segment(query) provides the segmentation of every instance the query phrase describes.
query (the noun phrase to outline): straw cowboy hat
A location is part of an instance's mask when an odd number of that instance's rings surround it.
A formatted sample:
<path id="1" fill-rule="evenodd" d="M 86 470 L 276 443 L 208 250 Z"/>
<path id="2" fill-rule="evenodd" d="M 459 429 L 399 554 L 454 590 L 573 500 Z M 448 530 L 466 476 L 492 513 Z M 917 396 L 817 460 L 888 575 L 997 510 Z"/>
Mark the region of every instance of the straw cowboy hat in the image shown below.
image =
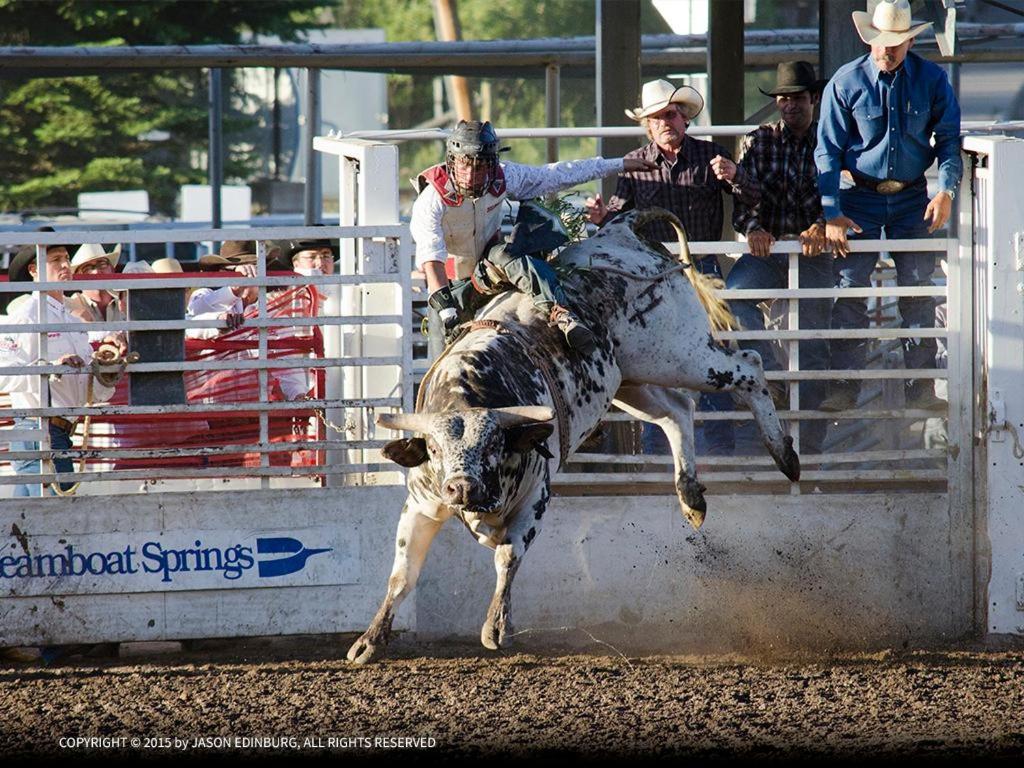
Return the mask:
<path id="1" fill-rule="evenodd" d="M 852 13 L 853 22 L 862 41 L 867 44 L 888 47 L 897 46 L 921 33 L 932 25 L 928 22 L 913 22 L 909 0 L 881 0 L 875 8 L 873 14 L 860 11 Z"/>
<path id="2" fill-rule="evenodd" d="M 641 106 L 634 110 L 626 109 L 625 114 L 631 119 L 639 121 L 664 109 L 671 104 L 679 104 L 687 120 L 693 120 L 702 110 L 704 106 L 703 97 L 693 88 L 686 85 L 676 86 L 665 80 L 656 80 L 648 82 L 643 85 L 641 97 Z"/>
<path id="3" fill-rule="evenodd" d="M 121 251 L 121 245 L 119 244 L 110 252 L 106 252 L 101 244 L 93 243 L 87 243 L 80 246 L 74 255 L 71 261 L 72 274 L 77 274 L 79 270 L 87 265 L 98 261 L 105 260 L 109 263 L 111 267 L 116 267 L 120 259 Z"/>
<path id="4" fill-rule="evenodd" d="M 248 264 L 256 264 L 256 241 L 248 241 L 234 240 L 224 242 L 219 254 L 210 254 L 202 256 L 199 261 L 201 267 L 209 267 Z"/>
<path id="5" fill-rule="evenodd" d="M 777 64 L 776 86 L 770 90 L 759 89 L 764 95 L 772 97 L 809 91 L 813 93 L 821 92 L 827 81 L 817 78 L 813 65 L 805 61 L 790 61 Z"/>

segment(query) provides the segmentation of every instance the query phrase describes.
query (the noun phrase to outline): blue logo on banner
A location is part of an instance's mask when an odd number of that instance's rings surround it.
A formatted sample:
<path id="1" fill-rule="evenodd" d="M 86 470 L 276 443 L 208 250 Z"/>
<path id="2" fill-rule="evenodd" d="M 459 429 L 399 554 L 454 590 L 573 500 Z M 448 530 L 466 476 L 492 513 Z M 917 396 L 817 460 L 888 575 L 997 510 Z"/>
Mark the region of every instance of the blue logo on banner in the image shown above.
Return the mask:
<path id="1" fill-rule="evenodd" d="M 331 548 L 306 549 L 299 540 L 288 537 L 278 538 L 259 538 L 256 543 L 257 554 L 287 554 L 292 556 L 270 560 L 263 560 L 258 563 L 258 573 L 260 578 L 276 577 L 294 573 L 304 568 L 307 560 L 313 555 L 332 551 Z"/>

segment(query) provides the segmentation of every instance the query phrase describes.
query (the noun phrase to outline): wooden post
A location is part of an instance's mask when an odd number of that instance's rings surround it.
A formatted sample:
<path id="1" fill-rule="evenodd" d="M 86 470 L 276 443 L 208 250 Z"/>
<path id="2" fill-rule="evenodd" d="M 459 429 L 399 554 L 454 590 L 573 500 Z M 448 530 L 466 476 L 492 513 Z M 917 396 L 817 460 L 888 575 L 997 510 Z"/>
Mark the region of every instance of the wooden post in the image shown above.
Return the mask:
<path id="1" fill-rule="evenodd" d="M 456 0 L 434 0 L 434 7 L 435 29 L 438 40 L 447 41 L 457 41 L 461 39 L 461 32 L 457 13 Z M 472 120 L 472 106 L 467 78 L 459 76 L 450 76 L 445 78 L 449 101 L 449 107 L 455 109 L 458 120 Z"/>
<path id="2" fill-rule="evenodd" d="M 819 0 L 819 77 L 829 79 L 841 66 L 867 52 L 867 48 L 858 36 L 852 20 L 852 11 L 865 11 L 867 6 L 865 0 Z"/>
<path id="3" fill-rule="evenodd" d="M 597 125 L 602 126 L 623 126 L 633 124 L 624 114 L 624 109 L 636 107 L 640 92 L 640 0 L 596 0 L 596 71 Z M 630 138 L 605 138 L 598 141 L 599 154 L 605 157 L 619 157 L 638 147 L 637 140 Z M 606 200 L 614 193 L 616 179 L 610 176 L 601 182 L 602 193 Z"/>

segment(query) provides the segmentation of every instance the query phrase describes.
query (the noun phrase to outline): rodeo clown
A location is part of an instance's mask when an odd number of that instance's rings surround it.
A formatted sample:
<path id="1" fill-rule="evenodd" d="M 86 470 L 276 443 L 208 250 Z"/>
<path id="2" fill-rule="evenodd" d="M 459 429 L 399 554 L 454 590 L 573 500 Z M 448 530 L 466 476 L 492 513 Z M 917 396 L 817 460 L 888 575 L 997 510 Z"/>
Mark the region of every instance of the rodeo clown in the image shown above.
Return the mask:
<path id="1" fill-rule="evenodd" d="M 513 236 L 511 242 L 504 242 L 499 234 L 505 199 L 522 200 L 544 196 L 603 176 L 646 169 L 652 165 L 645 160 L 596 158 L 556 163 L 541 167 L 498 162 L 499 140 L 490 122 L 461 120 L 447 138 L 445 162 L 427 169 L 417 178 L 418 197 L 413 207 L 410 230 L 416 243 L 416 263 L 425 274 L 429 292 L 428 304 L 438 315 L 447 338 L 489 298 L 511 287 L 532 297 L 536 306 L 562 331 L 571 347 L 586 355 L 595 349 L 594 337 L 569 308 L 564 293 L 552 268 L 543 260 L 531 257 L 537 238 Z"/>

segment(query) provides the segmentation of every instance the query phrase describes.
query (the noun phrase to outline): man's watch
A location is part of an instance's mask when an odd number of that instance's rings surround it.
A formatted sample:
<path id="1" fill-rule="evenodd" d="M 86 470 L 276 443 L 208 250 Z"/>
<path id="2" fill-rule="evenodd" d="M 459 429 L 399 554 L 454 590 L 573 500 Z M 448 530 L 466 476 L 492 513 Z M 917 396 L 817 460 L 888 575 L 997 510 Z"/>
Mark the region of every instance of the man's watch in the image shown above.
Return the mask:
<path id="1" fill-rule="evenodd" d="M 951 201 L 956 200 L 956 190 L 952 189 L 945 189 L 941 191 L 949 195 Z"/>

